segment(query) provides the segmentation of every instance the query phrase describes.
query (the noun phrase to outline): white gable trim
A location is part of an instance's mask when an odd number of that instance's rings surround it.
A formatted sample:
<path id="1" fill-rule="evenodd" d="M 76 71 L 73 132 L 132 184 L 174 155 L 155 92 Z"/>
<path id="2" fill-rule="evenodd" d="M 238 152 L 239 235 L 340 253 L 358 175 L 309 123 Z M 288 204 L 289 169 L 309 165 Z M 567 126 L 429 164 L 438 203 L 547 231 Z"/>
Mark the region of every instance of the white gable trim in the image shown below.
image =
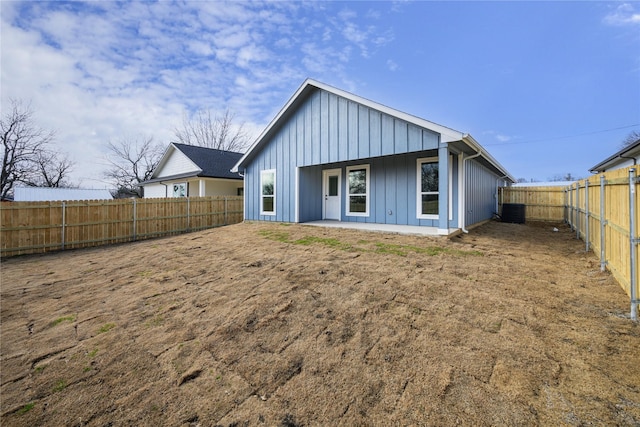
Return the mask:
<path id="1" fill-rule="evenodd" d="M 301 94 L 309 85 L 326 91 L 384 113 L 440 134 L 440 142 L 444 143 L 461 140 L 464 134 L 458 131 L 446 127 L 397 110 L 345 91 L 311 79 L 307 79 L 303 83 L 269 124 L 254 142 L 244 155 L 231 170 L 233 172 L 238 172 L 238 168 L 259 144 L 262 140 L 288 111 L 291 106 Z"/>
<path id="2" fill-rule="evenodd" d="M 457 141 L 462 141 L 474 150 L 479 153 L 490 163 L 494 166 L 513 182 L 515 182 L 515 178 L 509 174 L 503 166 L 498 162 L 470 135 L 403 112 L 320 82 L 312 79 L 306 79 L 303 83 L 274 118 L 253 143 L 247 151 L 231 170 L 231 172 L 239 173 L 239 168 L 252 154 L 254 150 L 259 149 L 259 145 L 263 140 L 279 122 L 304 91 L 310 86 L 318 88 L 373 109 L 415 125 L 432 131 L 440 135 L 440 144 L 446 144 Z"/>
<path id="3" fill-rule="evenodd" d="M 172 143 L 168 147 L 153 173 L 151 179 L 158 178 L 165 176 L 172 176 L 187 173 L 191 173 L 193 172 L 198 173 L 202 171 L 195 163 Z"/>

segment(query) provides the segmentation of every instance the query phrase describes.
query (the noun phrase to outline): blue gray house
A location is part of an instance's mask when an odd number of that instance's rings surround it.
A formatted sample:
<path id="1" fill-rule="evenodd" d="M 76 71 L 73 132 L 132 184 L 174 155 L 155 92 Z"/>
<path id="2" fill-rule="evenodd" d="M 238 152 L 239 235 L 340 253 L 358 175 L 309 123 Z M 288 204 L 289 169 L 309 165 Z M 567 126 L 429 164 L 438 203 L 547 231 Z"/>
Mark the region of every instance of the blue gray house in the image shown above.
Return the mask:
<path id="1" fill-rule="evenodd" d="M 516 181 L 507 171 L 469 135 L 399 111 L 308 78 L 231 170 L 244 176 L 245 220 L 255 220 L 302 223 L 322 220 L 432 227 L 435 233 L 445 235 L 491 218 L 497 210 L 497 188 Z"/>

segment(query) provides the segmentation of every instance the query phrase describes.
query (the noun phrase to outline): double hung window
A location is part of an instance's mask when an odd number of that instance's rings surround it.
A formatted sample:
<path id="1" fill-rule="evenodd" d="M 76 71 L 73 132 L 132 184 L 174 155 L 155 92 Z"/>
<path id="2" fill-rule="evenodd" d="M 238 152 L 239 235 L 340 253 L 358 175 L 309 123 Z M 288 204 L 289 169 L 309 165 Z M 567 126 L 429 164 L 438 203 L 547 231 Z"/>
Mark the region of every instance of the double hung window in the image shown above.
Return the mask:
<path id="1" fill-rule="evenodd" d="M 417 160 L 417 217 L 423 219 L 434 219 L 438 218 L 439 208 L 439 171 L 438 158 L 423 158 Z"/>
<path id="2" fill-rule="evenodd" d="M 276 197 L 275 189 L 276 177 L 276 172 L 274 168 L 270 170 L 265 170 L 261 171 L 260 180 L 261 195 L 260 200 L 260 215 L 275 215 Z"/>
<path id="3" fill-rule="evenodd" d="M 370 180 L 369 165 L 360 165 L 346 167 L 348 189 L 347 200 L 347 209 L 346 214 L 350 216 L 369 216 L 369 196 Z"/>

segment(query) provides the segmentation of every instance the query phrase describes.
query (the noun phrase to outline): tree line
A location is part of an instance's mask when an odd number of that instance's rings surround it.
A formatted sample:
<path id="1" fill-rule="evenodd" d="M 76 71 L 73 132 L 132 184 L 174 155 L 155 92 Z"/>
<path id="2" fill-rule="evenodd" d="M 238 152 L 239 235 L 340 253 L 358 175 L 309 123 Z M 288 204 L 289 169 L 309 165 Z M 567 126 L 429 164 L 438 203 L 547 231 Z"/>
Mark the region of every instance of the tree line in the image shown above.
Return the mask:
<path id="1" fill-rule="evenodd" d="M 0 200 L 12 199 L 14 188 L 18 185 L 45 187 L 74 188 L 78 186 L 70 177 L 75 165 L 66 154 L 57 149 L 55 145 L 55 132 L 39 127 L 34 117 L 34 112 L 29 104 L 14 99 L 9 102 L 10 106 L 0 119 L 0 129 L 2 141 L 2 170 L 0 174 Z M 106 154 L 104 160 L 108 166 L 103 175 L 104 180 L 113 187 L 112 194 L 116 197 L 142 197 L 142 187 L 138 184 L 150 179 L 166 148 L 166 144 L 155 142 L 152 136 L 137 135 L 139 136 L 125 136 L 105 142 Z M 181 126 L 174 129 L 175 142 L 229 151 L 242 152 L 246 149 L 250 137 L 243 123 L 236 123 L 236 116 L 228 109 L 221 114 L 216 115 L 209 110 L 200 110 L 191 115 L 184 113 Z"/>

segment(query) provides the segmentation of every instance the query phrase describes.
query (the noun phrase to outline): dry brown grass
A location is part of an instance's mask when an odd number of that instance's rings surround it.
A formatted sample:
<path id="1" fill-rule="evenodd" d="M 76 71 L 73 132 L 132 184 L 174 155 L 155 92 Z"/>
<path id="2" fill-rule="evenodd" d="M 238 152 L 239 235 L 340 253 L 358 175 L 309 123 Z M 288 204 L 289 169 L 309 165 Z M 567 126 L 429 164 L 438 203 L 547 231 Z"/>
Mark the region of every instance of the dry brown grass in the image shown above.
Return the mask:
<path id="1" fill-rule="evenodd" d="M 3 260 L 1 280 L 1 420 L 3 425 L 436 425 L 640 425 L 640 328 L 626 317 L 629 299 L 607 273 L 599 273 L 599 263 L 566 228 L 555 234 L 549 225 L 532 226 L 492 223 L 452 240 L 276 224 L 248 223 L 163 239 L 110 247 Z"/>

